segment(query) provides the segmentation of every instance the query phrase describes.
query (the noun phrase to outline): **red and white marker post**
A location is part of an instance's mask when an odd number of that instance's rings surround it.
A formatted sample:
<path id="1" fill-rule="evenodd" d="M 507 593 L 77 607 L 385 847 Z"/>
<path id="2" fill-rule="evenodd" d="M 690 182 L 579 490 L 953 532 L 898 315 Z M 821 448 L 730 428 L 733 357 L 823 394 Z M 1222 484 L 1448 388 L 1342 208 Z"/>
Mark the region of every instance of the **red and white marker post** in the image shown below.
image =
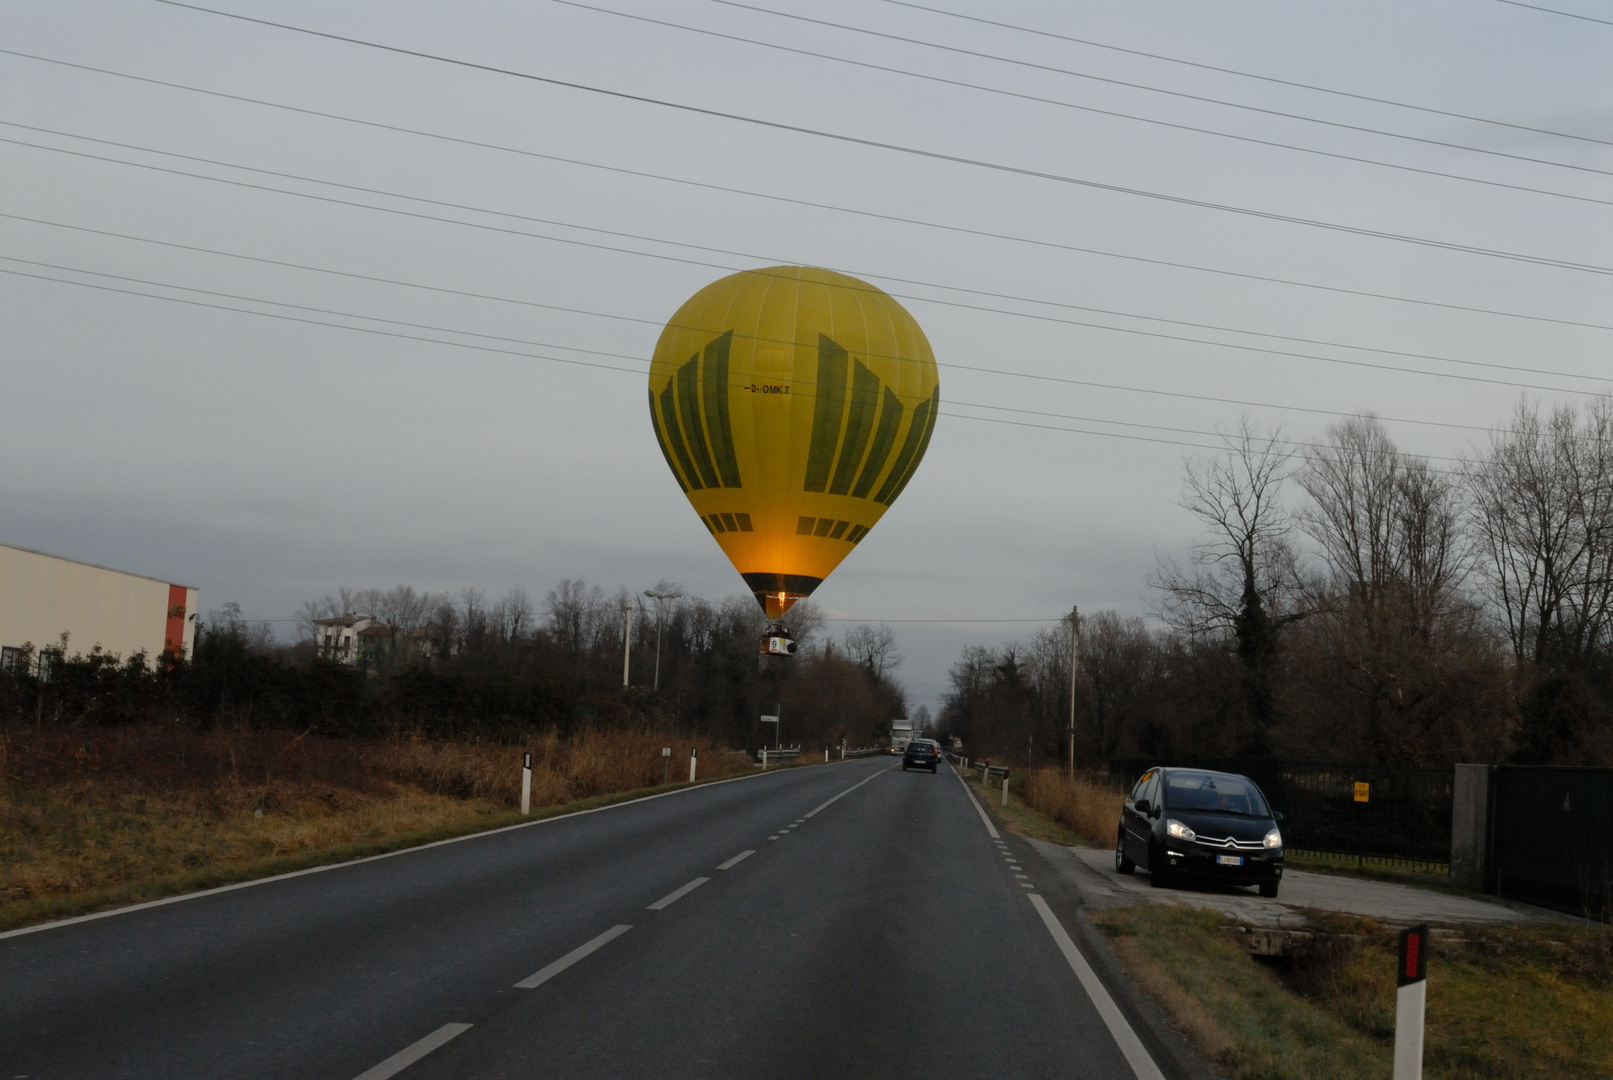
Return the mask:
<path id="1" fill-rule="evenodd" d="M 1430 932 L 1429 926 L 1424 924 L 1404 930 L 1400 935 L 1397 977 L 1397 1001 L 1393 1080 L 1421 1080 L 1425 1021 L 1426 979 Z"/>

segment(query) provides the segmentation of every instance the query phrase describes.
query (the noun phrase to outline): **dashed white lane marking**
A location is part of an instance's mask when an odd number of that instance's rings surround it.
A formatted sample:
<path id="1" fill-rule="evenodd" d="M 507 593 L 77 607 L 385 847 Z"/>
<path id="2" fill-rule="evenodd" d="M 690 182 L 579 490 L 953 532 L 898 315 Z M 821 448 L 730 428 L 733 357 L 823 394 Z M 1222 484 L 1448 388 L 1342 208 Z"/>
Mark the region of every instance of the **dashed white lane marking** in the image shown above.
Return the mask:
<path id="1" fill-rule="evenodd" d="M 1000 834 L 960 773 L 954 768 L 954 773 L 977 811 L 991 838 L 1000 842 Z"/>
<path id="2" fill-rule="evenodd" d="M 1042 896 L 1030 893 L 1029 899 L 1085 990 L 1138 1080 L 1165 1080 L 1164 1076 L 1089 964 L 1081 954 Z"/>
<path id="3" fill-rule="evenodd" d="M 813 817 L 841 798 L 886 772 L 889 769 L 883 769 L 875 772 L 867 778 L 837 794 L 804 815 L 802 821 Z"/>
<path id="4" fill-rule="evenodd" d="M 1034 884 L 1028 882 L 1020 882 L 1022 888 L 1031 889 L 1035 888 Z"/>
<path id="5" fill-rule="evenodd" d="M 616 925 L 583 945 L 566 954 L 515 985 L 516 988 L 527 989 L 535 988 L 602 947 L 631 929 L 631 925 Z"/>
<path id="6" fill-rule="evenodd" d="M 648 906 L 648 910 L 663 910 L 711 879 L 707 877 L 699 877 L 682 886 Z"/>
<path id="7" fill-rule="evenodd" d="M 704 791 L 710 788 L 764 777 L 785 775 L 784 771 L 776 771 L 770 774 L 757 772 L 722 780 L 703 781 L 699 784 L 603 806 L 468 834 L 344 862 L 326 864 L 108 910 L 0 932 L 0 940 L 61 928 L 79 923 L 104 919 L 296 878 L 356 867 L 372 862 L 403 857 L 437 848 L 496 836 L 514 831 L 567 822 L 574 818 L 618 810 L 650 801 Z"/>
<path id="8" fill-rule="evenodd" d="M 468 1023 L 449 1023 L 362 1073 L 354 1080 L 385 1080 L 395 1075 L 473 1026 Z"/>
<path id="9" fill-rule="evenodd" d="M 717 866 L 716 870 L 723 871 L 730 869 L 756 852 L 753 848 L 742 852 Z"/>
<path id="10" fill-rule="evenodd" d="M 770 835 L 767 839 L 770 841 L 775 841 L 780 838 L 778 835 Z"/>

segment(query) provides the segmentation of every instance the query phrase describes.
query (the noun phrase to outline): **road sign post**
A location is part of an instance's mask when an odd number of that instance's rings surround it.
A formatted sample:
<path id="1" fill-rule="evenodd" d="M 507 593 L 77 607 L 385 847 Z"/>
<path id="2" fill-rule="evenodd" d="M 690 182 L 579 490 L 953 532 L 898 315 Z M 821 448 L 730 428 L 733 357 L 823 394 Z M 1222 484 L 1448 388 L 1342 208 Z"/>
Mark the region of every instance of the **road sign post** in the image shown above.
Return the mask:
<path id="1" fill-rule="evenodd" d="M 1393 1063 L 1393 1080 L 1421 1080 L 1426 1004 L 1426 974 L 1429 949 L 1429 926 L 1425 924 L 1402 931 L 1399 942 L 1395 1041 Z"/>
<path id="2" fill-rule="evenodd" d="M 523 759 L 521 785 L 521 798 L 520 802 L 521 814 L 526 817 L 530 811 L 531 782 L 532 776 L 532 756 L 529 751 L 523 753 Z"/>
<path id="3" fill-rule="evenodd" d="M 771 723 L 775 725 L 775 749 L 781 749 L 781 728 L 779 715 L 762 715 L 759 721 L 765 724 Z M 778 706 L 775 706 L 775 713 L 779 712 Z"/>

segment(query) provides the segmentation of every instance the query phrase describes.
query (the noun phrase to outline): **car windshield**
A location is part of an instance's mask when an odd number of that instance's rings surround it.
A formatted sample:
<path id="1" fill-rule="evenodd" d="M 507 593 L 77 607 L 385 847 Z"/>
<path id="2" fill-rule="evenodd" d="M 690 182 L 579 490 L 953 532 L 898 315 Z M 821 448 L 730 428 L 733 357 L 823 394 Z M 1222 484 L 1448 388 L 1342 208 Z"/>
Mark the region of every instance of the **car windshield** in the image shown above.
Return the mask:
<path id="1" fill-rule="evenodd" d="M 1166 779 L 1166 805 L 1173 809 L 1223 812 L 1261 817 L 1270 816 L 1260 794 L 1251 783 L 1241 778 L 1219 774 L 1196 772 L 1169 772 Z"/>

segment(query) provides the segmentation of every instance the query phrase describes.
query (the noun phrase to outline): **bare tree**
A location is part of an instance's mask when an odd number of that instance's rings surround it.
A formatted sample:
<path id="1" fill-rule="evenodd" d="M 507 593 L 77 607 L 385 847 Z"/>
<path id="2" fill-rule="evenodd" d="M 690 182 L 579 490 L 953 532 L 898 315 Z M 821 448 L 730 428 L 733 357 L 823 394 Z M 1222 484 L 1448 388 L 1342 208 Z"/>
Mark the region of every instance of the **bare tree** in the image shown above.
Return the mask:
<path id="1" fill-rule="evenodd" d="M 1242 750 L 1265 753 L 1276 717 L 1272 688 L 1279 633 L 1284 625 L 1302 616 L 1300 573 L 1290 536 L 1294 522 L 1281 502 L 1282 487 L 1290 472 L 1294 452 L 1285 445 L 1280 431 L 1260 432 L 1246 416 L 1235 432 L 1223 436 L 1227 451 L 1212 459 L 1188 462 L 1182 505 L 1198 518 L 1205 532 L 1192 548 L 1186 570 L 1169 561 L 1162 562 L 1152 583 L 1162 594 L 1162 617 L 1191 637 L 1228 636 L 1243 666 L 1246 727 L 1239 738 Z"/>
<path id="2" fill-rule="evenodd" d="M 903 657 L 896 647 L 895 632 L 887 625 L 859 624 L 846 632 L 844 639 L 844 648 L 850 658 L 860 664 L 876 678 L 883 678 L 902 663 Z"/>
<path id="3" fill-rule="evenodd" d="M 1456 486 L 1451 479 L 1430 469 L 1425 461 L 1401 453 L 1375 416 L 1356 417 L 1329 427 L 1325 444 L 1309 450 L 1298 479 L 1311 501 L 1298 517 L 1303 528 L 1320 547 L 1340 601 L 1353 607 L 1371 628 L 1385 619 L 1409 620 L 1424 637 L 1433 632 L 1433 622 L 1449 611 L 1468 567 L 1461 544 Z"/>
<path id="4" fill-rule="evenodd" d="M 794 603 L 786 614 L 785 621 L 790 628 L 794 639 L 803 646 L 821 631 L 826 621 L 819 607 L 810 600 L 803 599 Z"/>
<path id="5" fill-rule="evenodd" d="M 497 635 L 504 642 L 518 641 L 530 635 L 535 623 L 534 609 L 526 590 L 512 587 L 492 608 L 491 617 Z"/>
<path id="6" fill-rule="evenodd" d="M 1575 756 L 1597 728 L 1605 728 L 1609 707 L 1605 673 L 1613 643 L 1613 412 L 1613 401 L 1600 397 L 1580 411 L 1565 405 L 1543 417 L 1538 406 L 1520 401 L 1510 429 L 1492 432 L 1486 455 L 1466 473 L 1470 512 L 1479 553 L 1478 566 L 1493 613 L 1507 636 L 1525 683 L 1516 753 L 1529 760 L 1561 760 Z"/>
<path id="7" fill-rule="evenodd" d="M 1146 716 L 1149 691 L 1159 675 L 1158 649 L 1143 619 L 1123 617 L 1113 610 L 1103 610 L 1082 620 L 1079 706 L 1090 725 L 1099 755 L 1106 759 L 1117 751 L 1129 728 L 1141 722 Z"/>
<path id="8" fill-rule="evenodd" d="M 1492 432 L 1487 455 L 1466 473 L 1470 511 L 1479 547 L 1481 575 L 1518 660 L 1544 666 L 1580 666 L 1607 640 L 1613 608 L 1613 402 L 1600 398 L 1587 408 L 1582 423 L 1575 409 L 1564 405 L 1543 418 L 1537 405 L 1520 401 L 1510 429 Z"/>
<path id="9" fill-rule="evenodd" d="M 1433 727 L 1449 728 L 1447 701 L 1455 701 L 1454 682 L 1484 648 L 1459 589 L 1467 569 L 1455 481 L 1399 450 L 1377 419 L 1365 415 L 1332 425 L 1323 444 L 1310 449 L 1298 480 L 1310 498 L 1298 519 L 1321 551 L 1328 573 L 1316 586 L 1313 599 L 1314 624 L 1291 666 L 1292 693 L 1310 699 L 1293 736 L 1311 745 L 1323 743 L 1385 761 L 1402 760 L 1428 741 Z"/>

